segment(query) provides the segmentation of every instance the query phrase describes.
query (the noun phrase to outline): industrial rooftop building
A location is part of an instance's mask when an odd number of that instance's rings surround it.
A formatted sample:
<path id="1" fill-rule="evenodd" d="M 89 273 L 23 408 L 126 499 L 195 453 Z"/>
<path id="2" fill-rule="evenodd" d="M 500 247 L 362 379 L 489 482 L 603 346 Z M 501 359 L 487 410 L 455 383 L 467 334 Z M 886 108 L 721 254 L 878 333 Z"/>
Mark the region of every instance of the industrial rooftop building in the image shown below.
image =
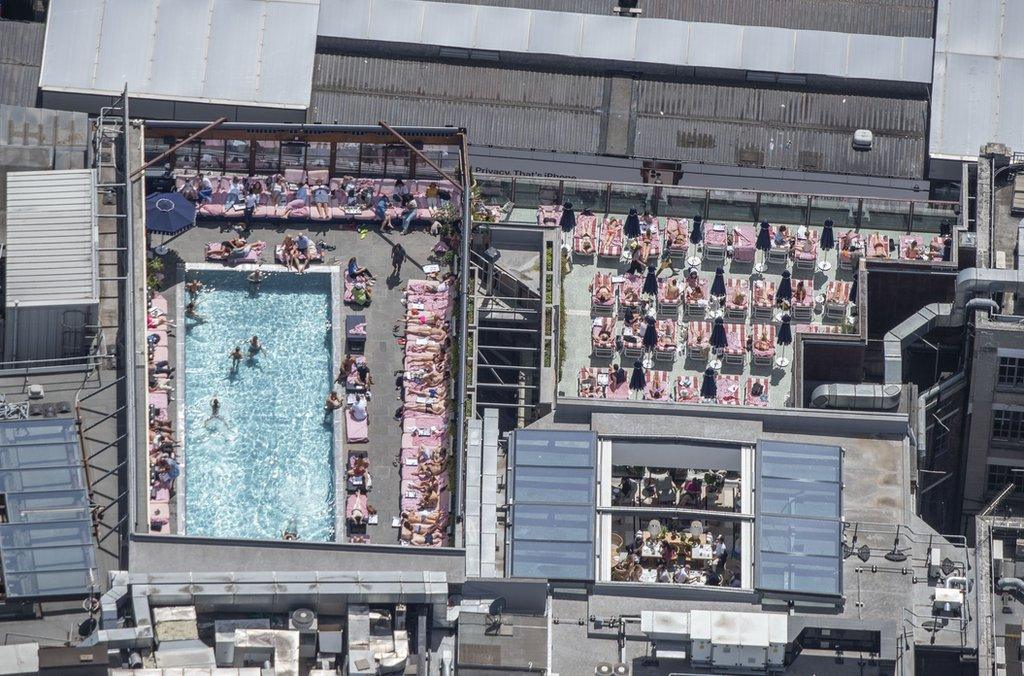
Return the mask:
<path id="1" fill-rule="evenodd" d="M 1024 170 L 1013 110 L 1012 4 L 995 0 L 970 11 L 946 0 L 679 2 L 664 0 L 190 0 L 185 8 L 154 0 L 49 0 L 19 8 L 37 21 L 0 20 L 0 631 L 0 673 L 140 675 L 601 674 L 976 675 L 1019 673 L 1024 589 L 1017 567 L 1024 485 L 1024 347 L 1022 324 Z"/>

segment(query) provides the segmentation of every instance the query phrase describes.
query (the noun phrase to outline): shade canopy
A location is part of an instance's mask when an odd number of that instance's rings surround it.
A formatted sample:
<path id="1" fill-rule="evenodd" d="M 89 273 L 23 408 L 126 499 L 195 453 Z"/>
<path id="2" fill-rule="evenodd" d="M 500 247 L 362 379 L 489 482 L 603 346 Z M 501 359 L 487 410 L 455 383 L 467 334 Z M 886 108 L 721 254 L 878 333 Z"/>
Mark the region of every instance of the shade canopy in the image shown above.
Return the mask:
<path id="1" fill-rule="evenodd" d="M 196 211 L 196 206 L 182 194 L 178 192 L 154 193 L 146 197 L 146 227 L 149 232 L 171 235 L 177 234 L 195 225 Z"/>

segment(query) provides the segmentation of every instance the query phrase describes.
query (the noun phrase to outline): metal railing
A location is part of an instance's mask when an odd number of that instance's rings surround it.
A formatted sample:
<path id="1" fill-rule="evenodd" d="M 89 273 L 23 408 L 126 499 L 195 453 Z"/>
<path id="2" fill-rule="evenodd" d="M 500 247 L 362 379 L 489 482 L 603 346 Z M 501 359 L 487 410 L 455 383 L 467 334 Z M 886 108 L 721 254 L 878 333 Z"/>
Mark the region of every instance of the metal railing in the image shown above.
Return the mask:
<path id="1" fill-rule="evenodd" d="M 21 374 L 56 372 L 72 370 L 77 371 L 92 371 L 99 367 L 108 356 L 106 352 L 106 342 L 102 332 L 97 332 L 93 337 L 85 354 L 76 356 L 49 358 L 0 361 L 0 377 Z"/>

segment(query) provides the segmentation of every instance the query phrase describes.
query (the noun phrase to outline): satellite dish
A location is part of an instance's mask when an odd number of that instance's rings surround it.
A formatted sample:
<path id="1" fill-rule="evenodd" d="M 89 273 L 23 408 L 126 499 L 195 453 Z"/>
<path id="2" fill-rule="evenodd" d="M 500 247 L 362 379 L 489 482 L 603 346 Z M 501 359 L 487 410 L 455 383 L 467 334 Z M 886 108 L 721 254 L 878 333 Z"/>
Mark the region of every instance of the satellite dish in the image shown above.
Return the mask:
<path id="1" fill-rule="evenodd" d="M 614 673 L 614 668 L 612 664 L 607 662 L 601 662 L 596 665 L 594 672 L 595 676 L 612 676 Z"/>

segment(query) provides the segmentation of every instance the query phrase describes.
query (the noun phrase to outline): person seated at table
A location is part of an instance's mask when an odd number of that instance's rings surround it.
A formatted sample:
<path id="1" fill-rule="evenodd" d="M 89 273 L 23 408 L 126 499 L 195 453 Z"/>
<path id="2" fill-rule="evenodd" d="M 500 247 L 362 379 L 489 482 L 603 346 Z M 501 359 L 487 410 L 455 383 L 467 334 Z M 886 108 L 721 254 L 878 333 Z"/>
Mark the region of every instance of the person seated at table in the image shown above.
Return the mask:
<path id="1" fill-rule="evenodd" d="M 355 256 L 352 256 L 348 262 L 346 270 L 346 274 L 350 279 L 354 280 L 360 277 L 364 277 L 370 279 L 374 279 L 374 277 L 367 268 L 359 265 Z"/>
<path id="2" fill-rule="evenodd" d="M 593 237 L 590 232 L 584 231 L 580 236 L 580 249 L 583 253 L 588 255 L 593 253 L 595 250 L 593 239 Z"/>
<path id="3" fill-rule="evenodd" d="M 682 584 L 688 584 L 693 582 L 695 575 L 689 564 L 684 562 L 682 566 L 676 568 L 673 578 L 674 582 Z"/>
<path id="4" fill-rule="evenodd" d="M 664 564 L 660 564 L 657 568 L 656 578 L 657 582 L 662 583 L 668 583 L 672 581 L 672 575 Z"/>
<path id="5" fill-rule="evenodd" d="M 793 301 L 797 304 L 804 304 L 808 297 L 808 293 L 805 282 L 804 280 L 799 280 L 796 286 L 793 290 Z"/>
<path id="6" fill-rule="evenodd" d="M 610 303 L 614 296 L 614 290 L 609 276 L 602 276 L 595 280 L 596 287 L 594 290 L 594 295 L 595 299 L 602 303 Z"/>
<path id="7" fill-rule="evenodd" d="M 708 569 L 705 574 L 705 586 L 720 586 L 722 582 L 721 576 L 718 572 L 713 569 Z"/>
<path id="8" fill-rule="evenodd" d="M 728 549 L 724 543 L 724 537 L 720 534 L 716 537 L 713 552 L 715 569 L 721 574 L 724 569 L 728 556 Z"/>
<path id="9" fill-rule="evenodd" d="M 780 225 L 775 231 L 772 244 L 777 247 L 788 246 L 792 246 L 793 240 L 786 225 Z"/>
<path id="10" fill-rule="evenodd" d="M 621 477 L 618 485 L 612 487 L 613 504 L 632 504 L 635 496 L 636 486 L 636 482 L 628 476 Z"/>
<path id="11" fill-rule="evenodd" d="M 672 302 L 677 301 L 681 296 L 681 290 L 675 277 L 668 279 L 663 294 L 665 301 Z"/>
<path id="12" fill-rule="evenodd" d="M 661 555 L 663 560 L 667 563 L 671 563 L 677 560 L 679 556 L 679 552 L 678 548 L 675 544 L 665 541 L 661 542 Z"/>
<path id="13" fill-rule="evenodd" d="M 332 389 L 327 398 L 325 404 L 325 412 L 331 412 L 344 406 L 344 402 L 337 392 Z"/>

